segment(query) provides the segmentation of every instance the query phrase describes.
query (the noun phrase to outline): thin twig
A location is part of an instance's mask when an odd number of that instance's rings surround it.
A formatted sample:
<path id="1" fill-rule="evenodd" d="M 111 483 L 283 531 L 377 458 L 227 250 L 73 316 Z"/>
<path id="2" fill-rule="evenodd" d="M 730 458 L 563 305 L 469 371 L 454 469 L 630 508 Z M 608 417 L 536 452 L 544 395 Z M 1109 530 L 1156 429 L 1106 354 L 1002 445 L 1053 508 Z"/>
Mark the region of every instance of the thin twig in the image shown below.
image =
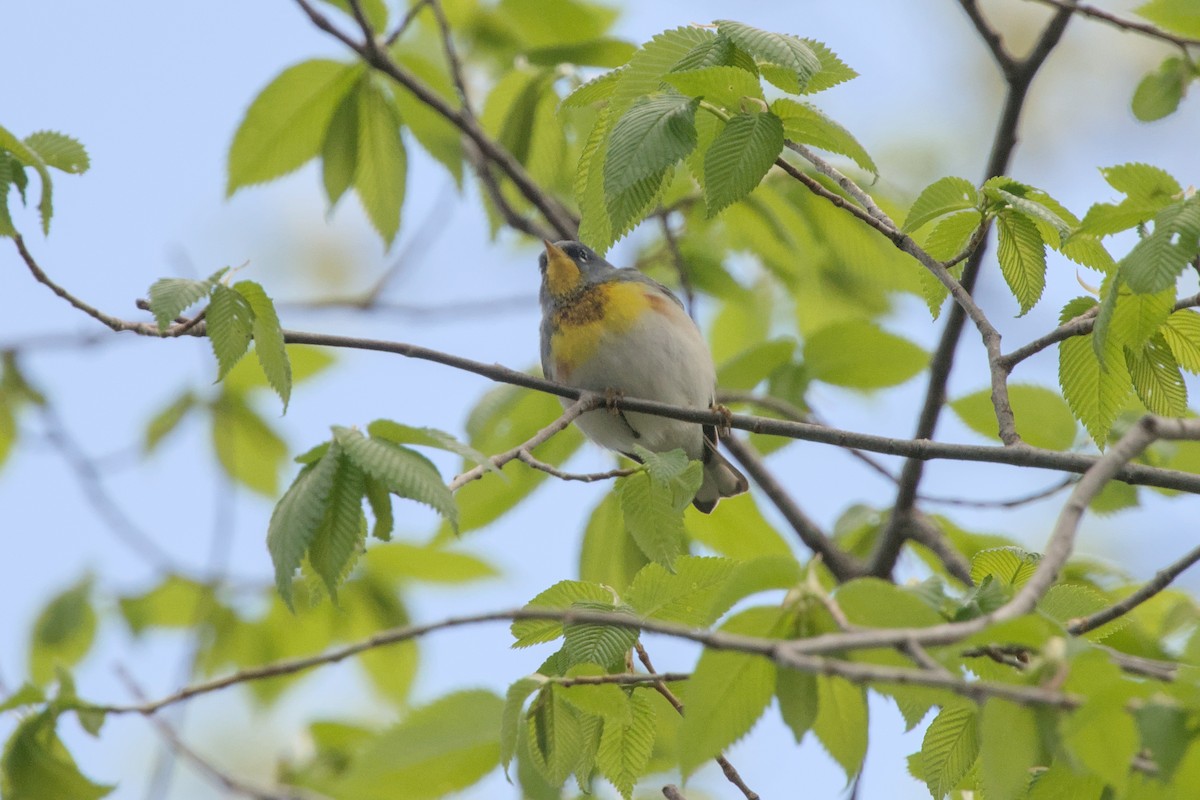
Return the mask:
<path id="1" fill-rule="evenodd" d="M 1067 2 L 1063 0 L 1033 0 L 1037 2 L 1061 9 L 1067 9 L 1076 14 L 1098 20 L 1121 29 L 1142 34 L 1177 46 L 1185 50 L 1190 46 L 1200 46 L 1200 39 L 1176 35 L 1150 24 L 1122 18 L 1092 6 Z"/>
<path id="2" fill-rule="evenodd" d="M 416 0 L 411 6 L 392 32 L 384 39 L 384 46 L 390 48 L 407 31 L 409 27 L 415 20 L 418 14 L 430 0 Z"/>
<path id="3" fill-rule="evenodd" d="M 687 310 L 689 315 L 695 317 L 695 295 L 688 269 L 682 254 L 677 237 L 669 222 L 669 212 L 661 209 L 656 215 L 659 221 L 666 246 L 680 283 L 680 287 L 684 295 Z"/>
<path id="4" fill-rule="evenodd" d="M 906 532 L 906 536 L 934 553 L 946 568 L 947 572 L 966 586 L 971 586 L 975 583 L 971 577 L 970 563 L 960 551 L 949 542 L 944 534 L 935 522 L 925 514 L 915 511 L 909 517 L 909 527 Z"/>
<path id="5" fill-rule="evenodd" d="M 454 478 L 449 484 L 450 491 L 456 491 L 464 485 L 481 477 L 488 471 L 501 468 L 510 461 L 520 458 L 522 452 L 528 452 L 563 430 L 582 414 L 597 408 L 607 402 L 602 395 L 585 393 L 563 411 L 560 416 L 529 439 L 513 448 L 490 458 L 486 463 L 478 465 Z"/>
<path id="6" fill-rule="evenodd" d="M 1162 591 L 1177 577 L 1200 560 L 1200 545 L 1156 573 L 1154 577 L 1137 590 L 1116 603 L 1070 624 L 1067 630 L 1074 635 L 1081 635 L 1123 616 Z"/>
<path id="7" fill-rule="evenodd" d="M 832 180 L 844 191 L 861 204 L 864 209 L 870 216 L 889 228 L 897 229 L 895 222 L 876 204 L 868 193 L 863 190 L 851 179 L 845 175 L 828 162 L 818 156 L 808 147 L 790 140 L 785 140 L 785 146 L 811 163 L 823 174 Z"/>
<path id="8" fill-rule="evenodd" d="M 524 463 L 533 468 L 546 473 L 561 480 L 589 483 L 625 477 L 639 472 L 639 468 L 622 468 L 593 473 L 574 473 L 566 472 L 536 458 L 527 449 L 521 448 L 516 457 Z"/>

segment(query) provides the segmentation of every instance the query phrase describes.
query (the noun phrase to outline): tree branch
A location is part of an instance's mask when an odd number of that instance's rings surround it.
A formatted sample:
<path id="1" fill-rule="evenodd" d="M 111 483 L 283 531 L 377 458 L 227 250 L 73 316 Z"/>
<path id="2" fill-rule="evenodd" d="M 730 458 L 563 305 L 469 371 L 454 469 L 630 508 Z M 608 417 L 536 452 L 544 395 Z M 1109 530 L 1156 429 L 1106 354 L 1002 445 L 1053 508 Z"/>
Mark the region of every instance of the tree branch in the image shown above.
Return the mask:
<path id="1" fill-rule="evenodd" d="M 1156 573 L 1154 577 L 1140 588 L 1117 603 L 1070 624 L 1067 630 L 1073 635 L 1081 635 L 1123 616 L 1162 591 L 1181 574 L 1200 560 L 1200 545 Z"/>
<path id="2" fill-rule="evenodd" d="M 1034 0 L 1034 1 L 1060 9 L 1072 11 L 1072 13 L 1098 20 L 1123 30 L 1140 33 L 1177 46 L 1186 51 L 1187 46 L 1200 46 L 1200 39 L 1175 35 L 1150 24 L 1121 18 L 1115 15 L 1092 6 L 1059 0 Z"/>

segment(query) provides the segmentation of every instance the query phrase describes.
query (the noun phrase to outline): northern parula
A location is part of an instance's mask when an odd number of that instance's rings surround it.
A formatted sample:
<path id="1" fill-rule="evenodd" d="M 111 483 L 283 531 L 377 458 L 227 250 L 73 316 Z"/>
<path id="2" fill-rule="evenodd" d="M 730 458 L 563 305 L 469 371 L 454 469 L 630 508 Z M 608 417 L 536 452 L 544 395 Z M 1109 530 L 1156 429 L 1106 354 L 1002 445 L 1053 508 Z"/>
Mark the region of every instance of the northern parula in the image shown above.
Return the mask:
<path id="1" fill-rule="evenodd" d="M 714 407 L 715 370 L 711 354 L 698 328 L 672 291 L 634 269 L 618 269 L 584 245 L 576 241 L 545 242 L 545 252 L 538 257 L 541 274 L 541 359 L 545 376 L 567 386 L 697 408 Z M 703 513 L 710 513 L 720 499 L 747 491 L 747 479 L 718 452 L 716 427 L 633 412 L 596 409 L 577 418 L 576 425 L 595 443 L 633 458 L 634 444 L 656 453 L 682 448 L 689 458 L 703 462 L 703 481 L 692 504 Z"/>

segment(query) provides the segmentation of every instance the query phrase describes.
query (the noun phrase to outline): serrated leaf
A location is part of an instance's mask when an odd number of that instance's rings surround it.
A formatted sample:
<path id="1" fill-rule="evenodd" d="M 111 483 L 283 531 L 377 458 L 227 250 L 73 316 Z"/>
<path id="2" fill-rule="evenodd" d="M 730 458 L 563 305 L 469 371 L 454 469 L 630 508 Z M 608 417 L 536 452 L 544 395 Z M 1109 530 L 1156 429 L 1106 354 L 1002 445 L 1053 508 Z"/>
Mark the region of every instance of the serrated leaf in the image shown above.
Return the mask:
<path id="1" fill-rule="evenodd" d="M 160 330 L 165 330 L 171 326 L 176 318 L 184 311 L 207 296 L 214 286 L 213 279 L 202 281 L 178 278 L 168 278 L 158 280 L 150 286 L 148 293 L 151 313 L 155 316 L 156 323 Z"/>
<path id="2" fill-rule="evenodd" d="M 1021 214 L 1037 226 L 1045 224 L 1058 238 L 1043 237 L 1046 241 L 1056 243 L 1068 237 L 1072 231 L 1072 226 L 1053 208 L 1046 204 L 1030 197 L 1020 196 L 1004 189 L 990 186 L 985 185 L 984 190 L 986 196 L 1004 203 L 1008 208 Z M 1053 199 L 1047 197 L 1048 202 Z"/>
<path id="3" fill-rule="evenodd" d="M 675 560 L 684 550 L 686 536 L 683 521 L 683 508 L 678 505 L 670 486 L 654 480 L 647 471 L 641 471 L 620 480 L 617 491 L 628 531 L 638 546 L 647 557 L 670 570 Z"/>
<path id="4" fill-rule="evenodd" d="M 685 556 L 676 560 L 674 574 L 656 563 L 650 563 L 637 574 L 625 595 L 625 601 L 643 617 L 675 622 L 695 627 L 705 627 L 712 624 L 725 609 L 715 609 L 713 603 L 719 590 L 739 565 L 731 559 Z"/>
<path id="5" fill-rule="evenodd" d="M 814 379 L 840 386 L 859 389 L 878 389 L 903 383 L 922 371 L 928 362 L 929 355 L 926 351 L 908 340 L 885 331 L 867 321 L 855 320 L 828 325 L 806 338 L 803 349 L 804 363 Z"/>
<path id="6" fill-rule="evenodd" d="M 777 668 L 775 693 L 783 720 L 792 732 L 797 744 L 801 742 L 804 736 L 814 723 L 817 717 L 819 705 L 816 674 L 781 668 Z"/>
<path id="7" fill-rule="evenodd" d="M 414 500 L 430 507 L 446 519 L 453 528 L 457 526 L 458 511 L 455 498 L 443 481 L 436 467 L 426 458 L 417 452 L 383 439 L 363 436 L 360 431 L 334 427 L 335 438 L 345 450 L 347 456 L 368 475 L 386 486 L 388 490 L 400 497 Z"/>
<path id="8" fill-rule="evenodd" d="M 621 77 L 623 68 L 617 68 L 604 73 L 583 83 L 570 92 L 561 102 L 559 107 L 560 111 L 567 109 L 582 108 L 607 100 L 611 97 Z"/>
<path id="9" fill-rule="evenodd" d="M 292 383 L 291 367 L 279 319 L 272 301 L 259 284 L 251 281 L 242 281 L 231 287 L 245 298 L 253 313 L 252 334 L 255 345 L 255 354 L 270 385 L 282 401 L 285 413 L 289 402 Z"/>
<path id="10" fill-rule="evenodd" d="M 580 581 L 561 581 L 535 596 L 524 608 L 567 609 L 578 602 L 608 603 L 610 607 L 614 599 L 611 591 L 599 584 Z M 511 627 L 512 635 L 516 640 L 511 647 L 521 648 L 540 643 L 552 641 L 563 635 L 563 626 L 561 622 L 554 620 L 527 619 L 514 621 Z"/>
<path id="11" fill-rule="evenodd" d="M 1020 315 L 1027 313 L 1039 300 L 1045 288 L 1046 267 L 1045 244 L 1035 225 L 1025 216 L 1010 212 L 1001 214 L 996 218 L 999 242 L 998 258 L 1003 276 L 1019 303 L 1021 310 Z"/>
<path id="12" fill-rule="evenodd" d="M 33 705 L 39 705 L 46 702 L 46 696 L 42 690 L 30 683 L 26 682 L 6 696 L 0 703 L 0 713 L 14 710 Z"/>
<path id="13" fill-rule="evenodd" d="M 1152 202 L 1161 207 L 1166 205 L 1182 192 L 1182 188 L 1176 179 L 1163 169 L 1142 163 L 1127 163 L 1099 169 L 1101 174 L 1112 187 L 1134 199 Z"/>
<path id="14" fill-rule="evenodd" d="M 238 188 L 275 179 L 293 171 L 318 154 L 331 118 L 338 105 L 362 73 L 362 66 L 329 60 L 309 60 L 286 69 L 261 91 L 249 107 L 234 136 L 229 153 L 227 194 L 232 195 Z"/>
<path id="15" fill-rule="evenodd" d="M 706 515 L 699 512 L 685 511 L 686 526 L 691 539 L 710 548 L 718 554 L 740 561 L 749 561 L 761 557 L 790 557 L 791 549 L 784 537 L 765 517 L 751 494 L 748 493 L 723 500 L 722 505 L 726 512 L 719 515 Z"/>
<path id="16" fill-rule="evenodd" d="M 1173 286 L 1153 294 L 1137 294 L 1127 289 L 1121 276 L 1117 276 L 1102 285 L 1102 307 L 1097 319 L 1093 341 L 1093 349 L 1097 351 L 1097 355 L 1106 359 L 1109 349 L 1115 350 L 1119 344 L 1136 349 L 1144 346 L 1166 321 L 1174 308 L 1174 293 Z"/>
<path id="17" fill-rule="evenodd" d="M 387 440 L 400 445 L 409 444 L 430 447 L 457 454 L 470 461 L 488 467 L 490 472 L 496 470 L 488 457 L 444 431 L 428 427 L 415 427 L 385 419 L 372 421 L 366 428 L 371 437 Z"/>
<path id="18" fill-rule="evenodd" d="M 602 775 L 610 781 L 626 800 L 631 797 L 634 785 L 647 771 L 655 742 L 656 716 L 654 709 L 644 691 L 634 691 L 629 698 L 630 720 L 626 723 L 619 723 L 613 720 L 606 720 L 596 756 L 596 763 Z"/>
<path id="19" fill-rule="evenodd" d="M 821 61 L 805 41 L 793 36 L 768 32 L 738 22 L 727 20 L 716 20 L 719 35 L 727 37 L 743 50 L 759 60 L 786 68 L 795 74 L 801 87 L 806 87 L 810 79 L 823 69 Z"/>
<path id="20" fill-rule="evenodd" d="M 952 212 L 975 208 L 978 201 L 976 187 L 968 180 L 951 176 L 939 179 L 923 189 L 911 207 L 902 227 L 902 231 L 909 232 L 914 231 L 936 218 Z"/>
<path id="21" fill-rule="evenodd" d="M 860 771 L 866 754 L 868 738 L 868 711 L 865 690 L 840 677 L 822 675 L 817 677 L 818 709 L 812 730 L 825 749 L 843 769 L 849 781 Z"/>
<path id="22" fill-rule="evenodd" d="M 367 80 L 361 83 L 358 93 L 357 120 L 358 125 L 357 164 L 354 181 L 356 191 L 372 225 L 383 239 L 386 246 L 391 245 L 399 229 L 406 185 L 407 157 L 400 131 L 400 123 L 392 97 L 373 81 Z"/>
<path id="23" fill-rule="evenodd" d="M 732 117 L 713 141 L 706 154 L 704 164 L 706 209 L 710 217 L 749 194 L 763 179 L 781 152 L 784 141 L 783 125 L 779 118 L 769 113 L 739 113 Z"/>
<path id="24" fill-rule="evenodd" d="M 583 732 L 576 712 L 562 698 L 562 691 L 558 687 L 548 686 L 542 690 L 530 708 L 526 730 L 529 748 L 534 765 L 549 784 L 556 787 L 562 784 L 578 763 L 583 746 Z"/>
<path id="25" fill-rule="evenodd" d="M 743 653 L 707 649 L 702 652 L 687 688 L 687 709 L 680 732 L 680 766 L 685 777 L 700 765 L 746 734 L 762 714 L 775 692 L 775 666 L 764 657 Z M 759 636 L 778 635 L 782 612 L 778 608 L 759 607 L 748 609 L 732 617 L 721 629 L 730 632 Z"/>
<path id="26" fill-rule="evenodd" d="M 358 102 L 357 92 L 350 92 L 338 104 L 331 117 L 321 145 L 322 181 L 330 209 L 334 207 L 347 190 L 353 185 L 358 165 Z"/>
<path id="27" fill-rule="evenodd" d="M 1075 263 L 1106 274 L 1112 272 L 1116 266 L 1116 262 L 1097 236 L 1077 231 L 1064 242 L 1059 249 L 1061 253 Z"/>
<path id="28" fill-rule="evenodd" d="M 580 683 L 571 685 L 561 685 L 562 696 L 568 703 L 581 712 L 600 717 L 617 725 L 628 724 L 632 717 L 629 696 L 621 687 L 614 683 L 588 684 Z M 602 677 L 610 674 L 597 663 L 584 663 L 573 664 L 566 672 L 564 678 L 571 679 L 582 677 Z"/>
<path id="29" fill-rule="evenodd" d="M 452 123 L 401 85 L 393 83 L 392 88 L 406 128 L 425 151 L 446 168 L 455 180 L 456 186 L 463 187 L 464 155 L 461 133 Z M 390 52 L 396 61 L 452 105 L 457 101 L 449 68 L 444 59 L 429 58 L 423 51 L 425 47 L 423 42 L 402 40 L 391 48 Z"/>
<path id="30" fill-rule="evenodd" d="M 1009 384 L 1009 398 L 1014 414 L 1018 432 L 1024 441 L 1032 446 L 1055 450 L 1067 450 L 1074 444 L 1077 431 L 1074 415 L 1060 394 L 1044 387 L 1021 384 Z M 976 432 L 993 439 L 999 439 L 998 428 L 989 388 L 953 400 L 949 405 L 964 423 Z"/>
<path id="31" fill-rule="evenodd" d="M 18 724 L 6 744 L 0 760 L 0 776 L 6 796 L 14 800 L 96 800 L 109 794 L 115 787 L 94 783 L 81 773 L 73 758 L 56 733 L 57 712 L 48 710 L 27 717 Z"/>
<path id="32" fill-rule="evenodd" d="M 827 46 L 822 42 L 801 36 L 801 39 L 816 56 L 821 65 L 819 71 L 810 78 L 802 89 L 804 93 L 811 94 L 819 92 L 858 77 L 858 73 L 847 65 Z"/>
<path id="33" fill-rule="evenodd" d="M 338 586 L 361 550 L 366 530 L 366 526 L 362 503 L 365 490 L 365 473 L 354 460 L 343 454 L 338 460 L 328 496 L 322 521 L 308 548 L 308 561 L 317 576 L 321 578 L 331 598 L 336 602 Z"/>
<path id="34" fill-rule="evenodd" d="M 1104 595 L 1087 585 L 1062 583 L 1051 587 L 1037 604 L 1037 611 L 1066 627 L 1075 621 L 1089 616 L 1109 606 L 1110 602 Z M 1130 621 L 1127 615 L 1086 633 L 1086 638 L 1093 641 L 1099 641 L 1115 633 L 1125 627 Z"/>
<path id="35" fill-rule="evenodd" d="M 943 617 L 915 593 L 876 578 L 858 578 L 841 585 L 836 591 L 834 597 L 852 623 L 872 628 L 925 627 L 945 622 Z"/>
<path id="36" fill-rule="evenodd" d="M 1099 692 L 1081 707 L 1066 715 L 1060 723 L 1061 743 L 1077 762 L 1112 786 L 1119 797 L 1123 791 L 1130 771 L 1130 763 L 1138 748 L 1138 733 L 1132 717 L 1124 708 L 1124 698 L 1117 692 Z M 1097 736 L 1096 731 L 1102 731 L 1103 735 Z"/>
<path id="37" fill-rule="evenodd" d="M 329 448 L 318 461 L 303 468 L 275 507 L 268 526 L 267 544 L 275 569 L 276 587 L 285 603 L 292 609 L 292 584 L 293 576 L 317 533 L 324 519 L 338 466 L 339 448 L 335 446 Z"/>
<path id="38" fill-rule="evenodd" d="M 878 174 L 878 168 L 869 154 L 850 132 L 811 104 L 798 102 L 787 98 L 779 98 L 771 103 L 771 111 L 782 120 L 786 139 L 849 157 L 861 168 L 873 174 Z"/>
<path id="39" fill-rule="evenodd" d="M 206 316 L 207 334 L 219 366 L 217 381 L 222 379 L 228 372 L 247 352 L 252 336 L 254 320 L 254 312 L 248 301 L 241 294 L 229 287 L 219 283 L 214 285 Z"/>
<path id="40" fill-rule="evenodd" d="M 977 730 L 978 723 L 976 707 L 969 705 L 957 705 L 944 708 L 934 719 L 925 733 L 921 750 L 923 776 L 934 798 L 943 798 L 956 788 L 974 764 L 980 748 Z"/>
<path id="41" fill-rule="evenodd" d="M 1059 380 L 1064 396 L 1073 413 L 1083 424 L 1098 446 L 1103 448 L 1113 424 L 1131 390 L 1131 380 L 1118 343 L 1115 350 L 1111 344 L 1106 344 L 1106 353 L 1111 353 L 1101 365 L 1092 344 L 1092 334 L 1068 338 L 1059 344 Z M 1073 318 L 1095 304 L 1090 298 L 1081 298 L 1084 302 L 1073 301 L 1065 307 L 1062 317 L 1063 322 Z"/>
<path id="42" fill-rule="evenodd" d="M 764 100 L 762 87 L 755 74 L 735 66 L 720 65 L 700 67 L 681 71 L 678 66 L 665 75 L 663 81 L 688 97 L 699 97 L 712 104 L 733 113 L 747 110 L 746 98 Z"/>
<path id="43" fill-rule="evenodd" d="M 1142 403 L 1153 413 L 1164 416 L 1181 417 L 1187 414 L 1187 388 L 1179 367 L 1164 337 L 1160 334 L 1155 334 L 1140 351 L 1125 347 L 1125 358 L 1134 389 Z"/>
<path id="44" fill-rule="evenodd" d="M 1140 294 L 1151 294 L 1173 288 L 1181 273 L 1200 251 L 1200 199 L 1193 197 L 1183 202 L 1167 206 L 1154 217 L 1154 231 L 1138 242 L 1121 262 L 1120 271 L 1122 277 L 1133 291 Z"/>
<path id="45" fill-rule="evenodd" d="M 46 165 L 70 174 L 81 174 L 89 168 L 90 160 L 84 146 L 77 140 L 67 135 L 53 131 L 38 131 L 24 138 L 24 142 L 28 147 L 35 151 Z"/>
<path id="46" fill-rule="evenodd" d="M 39 686 L 50 681 L 59 669 L 74 667 L 88 654 L 95 638 L 97 617 L 91 601 L 92 579 L 85 577 L 70 588 L 54 596 L 44 607 L 34 621 L 28 653 L 28 669 L 31 680 Z"/>
<path id="47" fill-rule="evenodd" d="M 571 623 L 563 627 L 564 646 L 563 651 L 568 663 L 572 665 L 583 663 L 599 664 L 609 670 L 615 670 L 623 664 L 638 635 L 636 628 L 594 623 Z M 607 612 L 619 610 L 610 602 L 577 601 L 570 607 L 580 609 Z"/>
<path id="48" fill-rule="evenodd" d="M 984 578 L 990 576 L 1002 585 L 1017 589 L 1024 585 L 1036 570 L 1041 558 L 1039 554 L 1029 552 L 1017 547 L 1001 547 L 982 550 L 974 555 L 971 561 L 971 579 L 976 584 L 982 584 Z"/>
<path id="49" fill-rule="evenodd" d="M 476 783 L 496 766 L 500 748 L 499 735 L 504 702 L 493 693 L 482 690 L 466 690 L 447 695 L 411 712 L 399 723 L 370 740 L 353 761 L 347 773 L 336 782 L 336 796 L 360 798 L 364 800 L 387 800 L 396 797 L 396 787 L 404 787 L 404 796 L 413 800 L 430 800 L 448 795 Z"/>
<path id="50" fill-rule="evenodd" d="M 739 48 L 727 37 L 710 34 L 690 50 L 671 67 L 670 73 L 683 72 L 718 66 L 736 67 L 751 75 L 758 75 L 758 66 L 751 56 Z"/>
<path id="51" fill-rule="evenodd" d="M 48 234 L 50 220 L 53 212 L 52 201 L 52 182 L 47 166 L 38 154 L 4 127 L 0 125 L 0 153 L 7 151 L 17 162 L 38 172 L 41 183 L 41 193 L 38 206 L 43 233 Z M 7 186 L 5 186 L 4 201 L 0 206 L 3 210 L 3 217 L 0 222 L 7 236 L 15 232 L 7 208 Z M 23 201 L 25 196 L 25 175 L 22 169 L 13 170 L 9 167 L 14 181 L 18 187 Z"/>
<path id="52" fill-rule="evenodd" d="M 505 702 L 501 715 L 500 732 L 500 762 L 507 776 L 510 763 L 516 754 L 518 736 L 523 728 L 521 724 L 524 705 L 530 694 L 545 684 L 545 678 L 536 675 L 519 679 L 510 685 L 506 693 Z"/>
<path id="53" fill-rule="evenodd" d="M 1200 374 L 1200 314 L 1190 309 L 1181 309 L 1170 314 L 1160 331 L 1169 346 L 1176 361 L 1181 368 L 1193 374 Z"/>
<path id="54" fill-rule="evenodd" d="M 607 156 L 609 136 L 614 120 L 611 103 L 602 107 L 582 149 L 573 184 L 573 193 L 581 213 L 579 239 L 602 255 L 618 237 L 613 232 L 607 208 L 604 187 L 604 164 Z"/>

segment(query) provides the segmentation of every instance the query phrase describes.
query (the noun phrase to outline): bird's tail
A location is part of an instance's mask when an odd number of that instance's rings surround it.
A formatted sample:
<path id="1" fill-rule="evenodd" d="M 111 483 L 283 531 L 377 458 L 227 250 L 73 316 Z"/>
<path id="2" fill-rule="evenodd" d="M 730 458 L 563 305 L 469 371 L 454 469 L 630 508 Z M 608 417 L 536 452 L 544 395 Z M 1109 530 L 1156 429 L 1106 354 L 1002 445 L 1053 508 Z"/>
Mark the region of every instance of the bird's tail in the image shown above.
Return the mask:
<path id="1" fill-rule="evenodd" d="M 707 514 L 712 512 L 721 498 L 735 496 L 748 490 L 748 482 L 745 476 L 724 457 L 713 444 L 706 441 L 706 448 L 704 462 L 703 480 L 692 504 L 700 511 Z"/>

